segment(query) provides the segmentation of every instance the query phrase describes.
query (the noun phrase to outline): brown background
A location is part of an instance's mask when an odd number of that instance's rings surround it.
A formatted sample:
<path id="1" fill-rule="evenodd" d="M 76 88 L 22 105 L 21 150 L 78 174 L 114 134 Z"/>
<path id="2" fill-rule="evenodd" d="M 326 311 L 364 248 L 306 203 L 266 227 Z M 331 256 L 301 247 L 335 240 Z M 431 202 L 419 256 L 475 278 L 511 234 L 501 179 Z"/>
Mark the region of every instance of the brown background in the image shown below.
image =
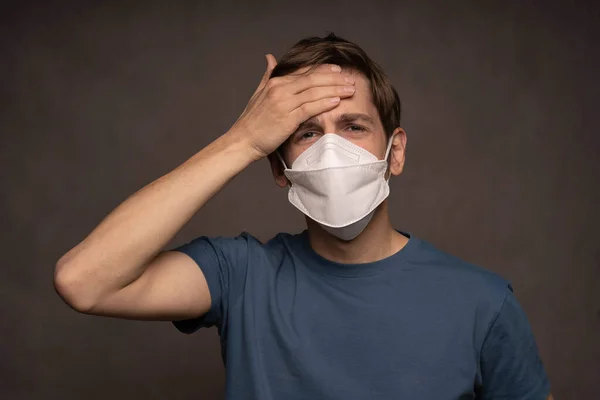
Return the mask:
<path id="1" fill-rule="evenodd" d="M 126 196 L 170 170 L 228 129 L 245 105 L 264 70 L 264 53 L 271 52 L 278 56 L 304 35 L 323 35 L 330 31 L 357 42 L 385 69 L 399 91 L 404 105 L 403 125 L 408 134 L 407 171 L 392 182 L 391 211 L 394 224 L 458 256 L 499 273 L 511 280 L 532 324 L 557 399 L 600 399 L 600 257 L 599 124 L 600 89 L 597 74 L 600 69 L 598 46 L 600 9 L 594 2 L 507 1 L 503 2 L 369 2 L 349 1 L 332 2 L 194 2 L 89 2 L 3 3 L 0 24 L 1 240 L 3 260 L 0 270 L 0 396 L 4 399 L 221 399 L 223 374 L 215 329 L 187 336 L 178 333 L 168 323 L 136 322 L 79 315 L 62 303 L 52 288 L 54 262 L 81 239 Z M 299 231 L 304 219 L 287 203 L 285 191 L 274 186 L 265 160 L 245 170 L 192 220 L 171 245 L 179 244 L 199 235 L 234 235 L 245 230 L 264 240 L 281 231 Z"/>

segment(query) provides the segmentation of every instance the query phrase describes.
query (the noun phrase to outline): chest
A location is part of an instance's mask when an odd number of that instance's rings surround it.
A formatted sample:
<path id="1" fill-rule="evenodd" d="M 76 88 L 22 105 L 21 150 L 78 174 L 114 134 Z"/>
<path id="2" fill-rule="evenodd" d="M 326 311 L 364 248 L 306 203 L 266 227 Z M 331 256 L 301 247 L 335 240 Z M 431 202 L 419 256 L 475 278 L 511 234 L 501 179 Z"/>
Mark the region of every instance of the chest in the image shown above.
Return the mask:
<path id="1" fill-rule="evenodd" d="M 401 276 L 329 279 L 313 274 L 302 276 L 276 276 L 262 295 L 250 297 L 239 304 L 240 321 L 245 321 L 234 327 L 236 339 L 252 349 L 243 353 L 251 359 L 238 359 L 239 364 L 254 363 L 269 387 L 283 397 L 294 399 L 293 393 L 312 393 L 310 398 L 387 399 L 402 396 L 409 398 L 455 399 L 471 395 L 478 368 L 478 355 L 473 342 L 474 317 L 469 302 L 433 282 L 416 282 Z"/>

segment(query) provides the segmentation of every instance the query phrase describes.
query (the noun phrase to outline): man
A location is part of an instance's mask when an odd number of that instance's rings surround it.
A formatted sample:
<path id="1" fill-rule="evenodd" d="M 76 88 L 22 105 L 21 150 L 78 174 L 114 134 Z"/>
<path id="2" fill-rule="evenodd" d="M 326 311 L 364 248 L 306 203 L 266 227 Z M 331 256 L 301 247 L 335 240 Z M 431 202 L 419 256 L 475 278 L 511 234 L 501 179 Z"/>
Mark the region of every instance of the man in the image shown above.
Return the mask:
<path id="1" fill-rule="evenodd" d="M 526 317 L 505 279 L 445 254 L 415 236 L 393 229 L 388 216 L 389 176 L 401 174 L 405 162 L 406 134 L 400 126 L 400 99 L 381 69 L 356 45 L 333 35 L 299 41 L 277 64 L 273 56 L 267 54 L 267 70 L 249 104 L 230 130 L 178 167 L 132 195 L 103 220 L 87 238 L 58 260 L 55 277 L 56 290 L 70 306 L 82 313 L 126 318 L 173 321 L 178 329 L 189 334 L 203 327 L 218 327 L 227 374 L 227 399 L 343 399 L 547 399 L 550 387 Z M 289 190 L 289 202 L 306 215 L 307 230 L 299 234 L 279 234 L 264 245 L 247 233 L 231 238 L 203 236 L 173 251 L 160 251 L 209 199 L 248 165 L 268 156 L 277 185 Z"/>

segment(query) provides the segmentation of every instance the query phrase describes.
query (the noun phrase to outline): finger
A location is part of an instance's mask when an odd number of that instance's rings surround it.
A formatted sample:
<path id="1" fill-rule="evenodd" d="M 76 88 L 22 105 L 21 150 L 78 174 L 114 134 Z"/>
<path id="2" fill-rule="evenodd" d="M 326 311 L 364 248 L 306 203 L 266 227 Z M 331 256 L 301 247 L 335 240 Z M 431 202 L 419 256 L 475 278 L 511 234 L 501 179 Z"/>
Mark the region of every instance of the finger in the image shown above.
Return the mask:
<path id="1" fill-rule="evenodd" d="M 270 78 L 270 76 L 273 70 L 277 64 L 277 62 L 274 56 L 270 54 L 265 55 L 267 65 L 266 68 L 265 72 L 255 92 L 256 93 L 263 89 L 266 84 Z"/>
<path id="2" fill-rule="evenodd" d="M 277 78 L 280 81 L 279 84 L 288 84 L 297 80 L 300 78 L 307 76 L 311 74 L 318 73 L 339 74 L 342 68 L 337 65 L 333 64 L 322 64 L 316 67 L 309 66 L 301 68 L 298 70 L 284 76 Z"/>
<path id="3" fill-rule="evenodd" d="M 296 94 L 300 93 L 310 88 L 328 86 L 335 86 L 354 85 L 354 78 L 349 75 L 338 73 L 316 73 L 316 72 L 301 77 L 293 82 L 289 83 L 289 87 L 287 89 L 289 93 Z"/>
<path id="4" fill-rule="evenodd" d="M 315 116 L 328 111 L 336 107 L 340 104 L 340 97 L 334 97 L 332 98 L 327 98 L 318 100 L 313 102 L 305 103 L 300 106 L 291 112 L 290 115 L 293 118 L 297 125 L 299 125 L 303 122 Z"/>
<path id="5" fill-rule="evenodd" d="M 342 70 L 340 66 L 335 64 L 322 64 L 316 67 L 310 66 L 303 67 L 289 74 L 290 77 L 298 78 L 299 77 L 305 75 L 310 71 L 310 73 L 338 73 Z"/>
<path id="6" fill-rule="evenodd" d="M 338 97 L 342 99 L 353 96 L 355 92 L 355 85 L 344 85 L 342 86 L 333 86 L 313 87 L 291 97 L 286 105 L 286 109 L 294 110 L 302 105 L 302 104 L 314 102 L 322 99 Z"/>

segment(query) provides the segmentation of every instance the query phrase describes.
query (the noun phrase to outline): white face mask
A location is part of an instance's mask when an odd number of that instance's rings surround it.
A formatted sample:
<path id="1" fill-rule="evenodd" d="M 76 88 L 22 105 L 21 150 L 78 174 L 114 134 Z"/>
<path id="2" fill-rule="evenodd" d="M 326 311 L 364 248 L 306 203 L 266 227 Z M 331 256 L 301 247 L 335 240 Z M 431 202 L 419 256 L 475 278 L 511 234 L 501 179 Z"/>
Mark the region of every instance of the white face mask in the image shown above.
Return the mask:
<path id="1" fill-rule="evenodd" d="M 310 218 L 319 223 L 324 230 L 343 240 L 352 240 L 362 232 L 370 221 L 376 209 L 389 195 L 389 185 L 385 175 L 388 166 L 387 159 L 391 148 L 393 136 L 389 141 L 384 160 L 379 160 L 375 155 L 334 133 L 324 135 L 298 157 L 288 169 L 280 154 L 278 155 L 285 168 L 284 174 L 292 183 L 288 195 L 289 202 Z"/>

